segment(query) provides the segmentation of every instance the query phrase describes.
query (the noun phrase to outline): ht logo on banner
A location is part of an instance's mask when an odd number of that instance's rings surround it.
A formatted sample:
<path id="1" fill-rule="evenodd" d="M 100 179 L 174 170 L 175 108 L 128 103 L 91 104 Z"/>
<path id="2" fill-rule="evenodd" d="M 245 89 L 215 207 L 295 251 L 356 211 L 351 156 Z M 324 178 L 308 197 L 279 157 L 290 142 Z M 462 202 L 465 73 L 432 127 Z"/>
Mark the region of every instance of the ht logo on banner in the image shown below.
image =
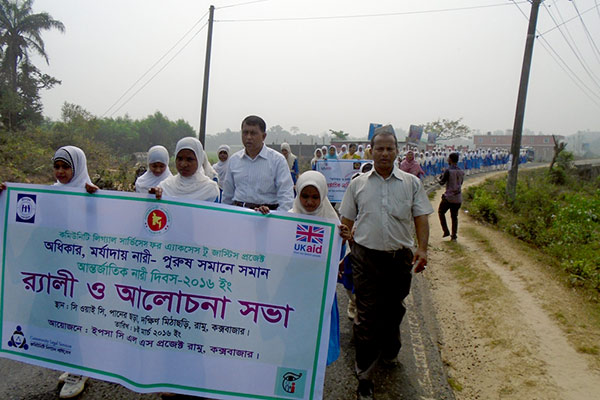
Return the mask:
<path id="1" fill-rule="evenodd" d="M 294 247 L 294 252 L 298 254 L 313 255 L 319 256 L 322 252 L 323 243 L 325 231 L 325 228 L 306 224 L 297 224 L 296 231 L 296 239 Z"/>
<path id="2" fill-rule="evenodd" d="M 35 223 L 36 205 L 36 195 L 30 194 L 17 194 L 16 217 L 16 222 L 31 223 Z"/>

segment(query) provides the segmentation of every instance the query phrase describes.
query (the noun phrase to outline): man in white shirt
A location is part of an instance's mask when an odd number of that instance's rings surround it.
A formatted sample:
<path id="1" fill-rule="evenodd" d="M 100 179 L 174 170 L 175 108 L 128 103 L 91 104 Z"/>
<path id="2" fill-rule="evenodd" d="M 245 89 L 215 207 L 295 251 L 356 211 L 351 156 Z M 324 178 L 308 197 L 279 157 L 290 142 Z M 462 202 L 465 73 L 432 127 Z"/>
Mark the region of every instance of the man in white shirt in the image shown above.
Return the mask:
<path id="1" fill-rule="evenodd" d="M 264 143 L 266 136 L 266 123 L 261 117 L 251 115 L 245 118 L 242 123 L 241 137 L 244 149 L 237 152 L 230 157 L 228 169 L 223 186 L 222 203 L 235 205 L 253 209 L 266 213 L 270 210 L 276 210 L 287 211 L 292 208 L 294 199 L 293 184 L 286 160 L 282 154 L 268 147 Z"/>
<path id="2" fill-rule="evenodd" d="M 343 224 L 349 227 L 348 232 L 356 225 L 350 257 L 352 263 L 357 312 L 354 322 L 354 333 L 356 353 L 356 370 L 359 381 L 357 399 L 373 399 L 373 384 L 371 380 L 371 371 L 379 358 L 385 363 L 394 364 L 401 346 L 400 337 L 400 323 L 405 312 L 403 300 L 409 293 L 412 275 L 411 270 L 415 265 L 415 272 L 422 272 L 427 262 L 427 249 L 429 233 L 428 215 L 434 212 L 420 179 L 397 168 L 394 163 L 398 151 L 396 138 L 390 124 L 376 130 L 372 139 L 374 169 L 351 181 L 345 194 L 340 209 Z M 412 226 L 414 221 L 418 246 L 413 254 L 414 244 Z"/>

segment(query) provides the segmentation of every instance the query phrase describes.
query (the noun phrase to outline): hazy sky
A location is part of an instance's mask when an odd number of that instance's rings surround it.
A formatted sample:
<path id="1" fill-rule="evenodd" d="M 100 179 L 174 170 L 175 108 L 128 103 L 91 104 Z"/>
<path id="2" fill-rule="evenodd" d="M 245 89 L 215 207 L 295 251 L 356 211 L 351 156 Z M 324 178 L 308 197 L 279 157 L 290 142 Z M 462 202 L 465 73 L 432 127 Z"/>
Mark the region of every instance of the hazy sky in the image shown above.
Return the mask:
<path id="1" fill-rule="evenodd" d="M 64 101 L 80 105 L 97 116 L 129 116 L 140 119 L 159 110 L 173 120 L 183 118 L 195 128 L 199 126 L 207 27 L 194 36 L 206 22 L 209 4 L 216 5 L 209 93 L 207 133 L 211 135 L 229 128 L 238 130 L 241 119 L 249 114 L 261 114 L 269 126 L 278 124 L 287 129 L 295 125 L 303 132 L 320 135 L 330 129 L 343 130 L 355 137 L 366 136 L 369 122 L 391 123 L 406 130 L 410 124 L 420 124 L 440 118 L 462 118 L 469 127 L 483 131 L 512 128 L 528 22 L 513 2 L 505 0 L 394 0 L 387 1 L 317 0 L 270 0 L 232 7 L 249 0 L 208 1 L 188 0 L 35 0 L 34 11 L 45 11 L 64 23 L 67 32 L 47 31 L 43 35 L 50 61 L 49 66 L 36 57 L 38 68 L 62 81 L 62 85 L 43 93 L 45 115 L 58 120 Z M 536 40 L 524 127 L 537 131 L 567 135 L 580 130 L 600 130 L 600 9 L 587 10 L 600 4 L 598 0 L 547 0 L 541 5 L 537 29 L 546 41 Z M 197 23 L 194 29 L 107 114 L 110 106 Z M 579 17 L 561 26 L 564 36 L 575 40 L 570 49 L 558 28 L 547 32 L 556 26 L 550 15 L 560 22 L 576 16 L 575 3 L 593 40 L 589 40 Z M 574 73 L 571 79 L 542 45 L 554 49 Z M 177 56 L 126 104 L 114 112 L 180 50 Z M 531 4 L 517 1 L 528 18 Z M 581 80 L 587 89 L 583 91 L 572 80 Z M 454 11 L 432 12 L 425 11 L 462 8 Z M 319 17 L 362 16 L 353 18 L 323 18 Z M 587 71 L 573 53 L 577 52 Z"/>

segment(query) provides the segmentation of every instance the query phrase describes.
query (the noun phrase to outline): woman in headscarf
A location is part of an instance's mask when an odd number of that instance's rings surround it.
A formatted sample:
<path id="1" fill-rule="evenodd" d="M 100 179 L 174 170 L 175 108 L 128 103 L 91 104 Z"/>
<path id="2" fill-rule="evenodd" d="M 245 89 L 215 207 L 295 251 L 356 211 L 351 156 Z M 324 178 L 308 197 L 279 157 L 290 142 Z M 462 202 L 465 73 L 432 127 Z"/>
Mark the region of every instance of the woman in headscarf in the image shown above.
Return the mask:
<path id="1" fill-rule="evenodd" d="M 361 158 L 361 159 L 364 158 L 364 147 L 361 143 L 360 145 L 359 143 L 357 153 Z"/>
<path id="2" fill-rule="evenodd" d="M 297 180 L 299 169 L 298 171 L 298 166 L 297 157 L 291 152 L 291 148 L 289 144 L 285 142 L 281 144 L 281 152 L 285 157 L 289 167 L 291 175 L 294 185 L 295 185 Z"/>
<path id="3" fill-rule="evenodd" d="M 403 171 L 414 175 L 421 179 L 425 174 L 422 168 L 419 164 L 415 159 L 413 150 L 409 150 L 406 154 L 406 158 L 402 162 L 400 165 L 400 169 Z"/>
<path id="4" fill-rule="evenodd" d="M 327 197 L 327 183 L 324 175 L 316 171 L 305 171 L 299 178 L 297 184 L 297 195 L 294 201 L 294 204 L 290 212 L 301 214 L 317 216 L 323 218 L 335 220 L 340 229 L 340 235 L 344 234 L 347 235 L 349 231 L 347 226 L 341 224 L 338 216 Z M 331 312 L 330 334 L 327 361 L 327 366 L 335 361 L 339 356 L 340 352 L 339 329 L 339 314 L 337 304 L 337 296 L 335 296 Z"/>
<path id="5" fill-rule="evenodd" d="M 316 169 L 316 162 L 323 159 L 322 154 L 321 148 L 317 148 L 314 152 L 314 156 L 311 160 L 311 169 L 314 170 Z"/>
<path id="6" fill-rule="evenodd" d="M 326 158 L 327 159 L 337 159 L 337 150 L 335 146 L 334 145 L 330 145 L 328 151 Z"/>
<path id="7" fill-rule="evenodd" d="M 341 146 L 341 150 L 339 154 L 338 155 L 337 154 L 338 158 L 342 159 L 348 152 L 346 144 L 342 144 Z"/>
<path id="8" fill-rule="evenodd" d="M 228 165 L 228 161 L 230 153 L 230 148 L 227 144 L 223 144 L 218 147 L 217 153 L 219 161 L 213 165 L 213 169 L 218 173 L 219 187 L 223 185 L 227 171 Z"/>
<path id="9" fill-rule="evenodd" d="M 150 189 L 150 193 L 156 194 L 156 198 L 160 199 L 163 195 L 193 200 L 210 201 L 216 201 L 219 195 L 219 191 L 217 183 L 207 177 L 204 173 L 201 167 L 205 161 L 205 154 L 201 142 L 194 137 L 185 137 L 178 141 L 176 147 L 176 166 L 178 174 L 170 177 L 159 183 L 159 185 Z"/>
<path id="10" fill-rule="evenodd" d="M 169 157 L 168 150 L 163 146 L 157 145 L 150 148 L 147 157 L 148 170 L 136 180 L 135 185 L 136 192 L 141 193 L 148 193 L 150 188 L 158 186 L 158 184 L 172 175 L 172 174 L 169 168 Z"/>
<path id="11" fill-rule="evenodd" d="M 324 145 L 324 146 L 321 147 L 322 159 L 326 159 L 328 148 L 328 147 Z"/>

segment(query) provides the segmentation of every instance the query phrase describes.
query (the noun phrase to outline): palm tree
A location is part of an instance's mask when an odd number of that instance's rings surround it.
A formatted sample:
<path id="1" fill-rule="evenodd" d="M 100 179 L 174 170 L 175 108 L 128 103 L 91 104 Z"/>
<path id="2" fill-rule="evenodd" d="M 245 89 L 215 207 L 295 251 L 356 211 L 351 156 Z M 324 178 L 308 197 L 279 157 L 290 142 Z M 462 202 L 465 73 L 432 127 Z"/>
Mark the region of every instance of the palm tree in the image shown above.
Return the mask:
<path id="1" fill-rule="evenodd" d="M 18 93 L 18 66 L 23 61 L 29 63 L 29 51 L 32 50 L 44 58 L 48 64 L 48 56 L 45 50 L 45 46 L 41 36 L 42 31 L 55 28 L 62 32 L 66 31 L 63 23 L 52 18 L 48 13 L 44 12 L 34 14 L 32 8 L 33 0 L 0 0 L 0 68 L 8 89 L 14 98 Z M 9 125 L 14 125 L 14 115 L 9 118 Z"/>

